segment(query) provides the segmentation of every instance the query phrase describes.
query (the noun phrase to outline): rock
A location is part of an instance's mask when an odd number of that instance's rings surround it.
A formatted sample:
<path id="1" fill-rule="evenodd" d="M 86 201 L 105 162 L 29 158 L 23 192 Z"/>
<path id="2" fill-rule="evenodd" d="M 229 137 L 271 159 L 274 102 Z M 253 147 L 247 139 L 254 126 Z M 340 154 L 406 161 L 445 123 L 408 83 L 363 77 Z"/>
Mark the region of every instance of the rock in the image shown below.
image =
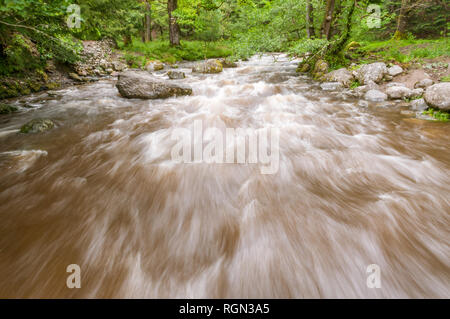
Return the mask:
<path id="1" fill-rule="evenodd" d="M 324 80 L 330 82 L 337 82 L 341 83 L 344 87 L 349 87 L 354 79 L 354 78 L 351 72 L 349 72 L 346 68 L 342 68 L 328 73 L 324 75 Z"/>
<path id="2" fill-rule="evenodd" d="M 376 83 L 372 81 L 368 81 L 368 82 L 366 85 L 362 86 L 360 86 L 354 89 L 355 93 L 359 96 L 363 96 L 364 94 L 370 90 L 378 90 L 379 88 L 379 87 Z"/>
<path id="3" fill-rule="evenodd" d="M 222 64 L 223 68 L 236 68 L 238 67 L 237 63 L 233 61 L 228 58 L 222 58 L 218 61 Z"/>
<path id="4" fill-rule="evenodd" d="M 69 78 L 78 82 L 82 82 L 83 81 L 81 77 L 77 74 L 72 72 L 68 74 Z"/>
<path id="5" fill-rule="evenodd" d="M 55 125 L 53 121 L 49 119 L 33 119 L 21 127 L 20 132 L 23 133 L 38 133 L 46 131 L 52 129 Z"/>
<path id="6" fill-rule="evenodd" d="M 403 73 L 404 70 L 399 66 L 397 65 L 395 65 L 393 66 L 389 68 L 388 67 L 388 72 L 390 76 L 394 76 L 393 77 L 398 75 L 402 73 Z"/>
<path id="7" fill-rule="evenodd" d="M 423 98 L 421 99 L 419 99 L 411 101 L 411 108 L 416 111 L 423 111 L 427 109 L 428 107 L 428 106 Z"/>
<path id="8" fill-rule="evenodd" d="M 356 73 L 355 77 L 358 79 L 361 84 L 365 84 L 369 81 L 374 81 L 372 82 L 379 83 L 383 78 L 384 74 L 388 73 L 387 72 L 387 68 L 385 63 L 381 62 L 377 62 L 377 63 L 368 64 L 364 65 L 354 73 Z"/>
<path id="9" fill-rule="evenodd" d="M 450 82 L 445 82 L 441 83 L 435 84 L 426 89 L 424 96 L 426 103 L 431 106 L 438 108 L 442 110 L 450 110 Z"/>
<path id="10" fill-rule="evenodd" d="M 369 103 L 368 102 L 364 100 L 360 100 L 358 103 L 358 106 L 363 107 L 364 107 L 364 108 L 369 106 Z"/>
<path id="11" fill-rule="evenodd" d="M 430 86 L 434 84 L 434 81 L 430 79 L 424 79 L 415 83 L 414 88 L 421 88 L 425 89 Z"/>
<path id="12" fill-rule="evenodd" d="M 424 92 L 424 89 L 420 88 L 416 88 L 418 89 L 413 89 L 411 92 L 410 98 L 417 98 L 422 96 Z"/>
<path id="13" fill-rule="evenodd" d="M 382 102 L 387 100 L 387 95 L 384 93 L 378 90 L 369 90 L 365 95 L 364 97 L 365 99 L 366 100 L 374 102 Z"/>
<path id="14" fill-rule="evenodd" d="M 0 114 L 8 114 L 13 113 L 18 111 L 18 108 L 15 106 L 4 104 L 0 104 Z"/>
<path id="15" fill-rule="evenodd" d="M 162 62 L 155 60 L 156 61 L 151 61 L 146 64 L 146 67 L 145 67 L 148 72 L 152 72 L 159 71 L 164 69 L 164 64 Z"/>
<path id="16" fill-rule="evenodd" d="M 151 75 L 144 71 L 127 71 L 120 74 L 116 86 L 123 97 L 129 98 L 152 99 L 166 98 L 174 96 L 188 95 L 192 95 L 192 89 L 190 88 L 173 84 Z"/>
<path id="17" fill-rule="evenodd" d="M 325 60 L 319 59 L 316 63 L 314 67 L 314 71 L 312 72 L 315 74 L 319 73 L 326 74 L 328 71 L 328 64 Z"/>
<path id="18" fill-rule="evenodd" d="M 112 66 L 114 70 L 115 71 L 120 72 L 124 71 L 127 67 L 126 64 L 123 63 L 119 61 L 114 61 L 113 63 L 112 61 Z"/>
<path id="19" fill-rule="evenodd" d="M 390 99 L 402 99 L 411 97 L 412 92 L 409 88 L 402 86 L 394 86 L 386 89 L 386 93 Z"/>
<path id="20" fill-rule="evenodd" d="M 321 90 L 329 91 L 333 91 L 338 90 L 343 88 L 343 85 L 341 83 L 337 82 L 327 82 L 323 83 L 319 86 L 323 89 Z"/>
<path id="21" fill-rule="evenodd" d="M 192 72 L 210 74 L 219 73 L 223 71 L 223 65 L 221 64 L 219 60 L 213 59 L 212 60 L 208 60 L 204 62 L 200 62 L 195 65 L 192 69 Z"/>
<path id="22" fill-rule="evenodd" d="M 183 72 L 171 71 L 170 70 L 167 74 L 170 79 L 184 79 L 185 77 L 185 73 Z"/>
<path id="23" fill-rule="evenodd" d="M 306 73 L 309 72 L 310 68 L 310 65 L 306 63 L 302 64 L 299 64 L 298 69 L 297 67 L 296 72 L 302 73 Z"/>
<path id="24" fill-rule="evenodd" d="M 393 80 L 393 76 L 389 75 L 390 74 L 385 74 L 384 76 L 384 80 L 387 81 L 392 81 Z"/>
<path id="25" fill-rule="evenodd" d="M 396 86 L 400 86 L 405 87 L 405 84 L 403 83 L 396 82 L 392 82 L 386 85 L 387 89 L 388 88 Z"/>

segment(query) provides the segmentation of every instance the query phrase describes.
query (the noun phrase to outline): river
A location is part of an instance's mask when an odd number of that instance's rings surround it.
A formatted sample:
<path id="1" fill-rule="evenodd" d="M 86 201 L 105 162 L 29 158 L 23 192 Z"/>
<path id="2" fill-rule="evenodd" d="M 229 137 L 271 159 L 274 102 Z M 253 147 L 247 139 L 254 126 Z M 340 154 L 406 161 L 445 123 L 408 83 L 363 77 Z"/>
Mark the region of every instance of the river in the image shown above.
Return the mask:
<path id="1" fill-rule="evenodd" d="M 179 82 L 193 87 L 193 95 L 163 100 L 131 100 L 120 97 L 113 79 L 20 98 L 12 103 L 32 106 L 20 113 L 0 117 L 0 297 L 52 298 L 397 298 L 450 297 L 450 124 L 414 119 L 401 103 L 386 102 L 365 105 L 357 99 L 339 92 L 324 92 L 317 84 L 295 72 L 296 63 L 283 55 L 264 55 L 216 75 L 195 75 L 180 67 L 189 76 Z M 257 164 L 223 163 L 181 163 L 172 161 L 171 152 L 176 142 L 170 137 L 176 128 L 190 128 L 195 121 L 201 121 L 203 128 L 248 128 L 252 129 L 275 128 L 279 131 L 279 166 L 275 174 L 262 174 Z M 20 125 L 36 117 L 54 119 L 57 128 L 41 134 L 19 134 Z M 66 287 L 67 265 L 79 264 L 81 272 L 81 289 Z M 368 266 L 375 264 L 379 269 L 380 288 L 368 287 Z"/>

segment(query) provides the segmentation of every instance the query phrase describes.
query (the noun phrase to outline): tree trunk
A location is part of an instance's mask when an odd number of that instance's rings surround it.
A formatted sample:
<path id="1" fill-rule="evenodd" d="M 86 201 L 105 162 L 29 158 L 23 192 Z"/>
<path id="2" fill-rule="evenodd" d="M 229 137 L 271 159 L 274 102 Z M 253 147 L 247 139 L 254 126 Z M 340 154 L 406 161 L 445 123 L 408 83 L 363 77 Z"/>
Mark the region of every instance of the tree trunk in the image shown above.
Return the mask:
<path id="1" fill-rule="evenodd" d="M 314 37 L 315 36 L 314 27 L 313 8 L 311 1 L 312 0 L 307 0 L 306 22 L 307 26 L 307 35 L 310 39 Z"/>
<path id="2" fill-rule="evenodd" d="M 401 5 L 400 11 L 399 15 L 397 19 L 397 29 L 395 33 L 393 38 L 398 40 L 406 38 L 406 29 L 407 25 L 406 20 L 407 9 L 409 2 L 409 0 L 402 0 Z"/>
<path id="3" fill-rule="evenodd" d="M 331 32 L 331 28 L 333 17 L 334 8 L 335 4 L 335 0 L 327 0 L 326 8 L 325 13 L 324 19 L 322 25 L 322 37 L 323 37 L 329 40 L 330 38 Z"/>
<path id="4" fill-rule="evenodd" d="M 146 8 L 145 21 L 144 40 L 146 42 L 152 41 L 151 28 L 151 5 L 148 0 L 145 1 Z"/>
<path id="5" fill-rule="evenodd" d="M 168 0 L 168 6 L 169 26 L 169 35 L 170 43 L 172 46 L 176 46 L 180 45 L 180 30 L 175 17 L 172 16 L 172 12 L 177 9 L 177 0 Z"/>

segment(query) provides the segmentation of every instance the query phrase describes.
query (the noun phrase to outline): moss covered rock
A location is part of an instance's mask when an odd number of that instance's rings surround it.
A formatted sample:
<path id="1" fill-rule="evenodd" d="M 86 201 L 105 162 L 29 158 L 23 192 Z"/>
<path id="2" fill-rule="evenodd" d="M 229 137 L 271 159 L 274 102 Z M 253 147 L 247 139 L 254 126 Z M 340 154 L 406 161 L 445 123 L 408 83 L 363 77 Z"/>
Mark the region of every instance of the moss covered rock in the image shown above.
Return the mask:
<path id="1" fill-rule="evenodd" d="M 33 119 L 21 127 L 20 132 L 25 134 L 30 133 L 38 133 L 47 131 L 53 128 L 54 128 L 55 125 L 53 121 L 49 119 Z"/>
<path id="2" fill-rule="evenodd" d="M 19 109 L 15 106 L 4 104 L 0 104 L 0 114 L 8 114 L 19 111 L 17 110 Z"/>
<path id="3" fill-rule="evenodd" d="M 192 70 L 192 72 L 199 73 L 205 73 L 210 74 L 219 73 L 223 71 L 223 67 L 222 62 L 221 64 L 219 60 L 214 59 L 213 60 L 209 60 L 205 62 L 200 62 L 195 65 Z"/>

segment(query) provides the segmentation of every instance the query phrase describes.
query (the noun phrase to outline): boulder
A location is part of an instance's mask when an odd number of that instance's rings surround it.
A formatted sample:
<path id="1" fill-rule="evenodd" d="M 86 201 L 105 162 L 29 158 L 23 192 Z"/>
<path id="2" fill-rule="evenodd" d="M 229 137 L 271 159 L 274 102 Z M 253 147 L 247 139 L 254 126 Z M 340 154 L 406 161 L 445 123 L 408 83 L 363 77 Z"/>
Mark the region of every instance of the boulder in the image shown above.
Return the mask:
<path id="1" fill-rule="evenodd" d="M 33 119 L 21 127 L 20 132 L 23 133 L 39 133 L 50 130 L 50 129 L 54 128 L 55 125 L 53 121 L 49 119 Z"/>
<path id="2" fill-rule="evenodd" d="M 328 64 L 325 60 L 319 59 L 315 64 L 313 73 L 316 74 L 326 74 L 328 71 Z"/>
<path id="3" fill-rule="evenodd" d="M 342 68 L 328 73 L 324 75 L 324 80 L 330 82 L 337 82 L 341 83 L 344 87 L 349 87 L 354 79 L 352 73 L 345 68 Z"/>
<path id="4" fill-rule="evenodd" d="M 427 109 L 428 107 L 428 106 L 423 98 L 421 99 L 419 99 L 411 101 L 411 108 L 416 111 L 423 111 Z"/>
<path id="5" fill-rule="evenodd" d="M 413 89 L 411 92 L 410 98 L 417 98 L 422 96 L 424 92 L 424 89 L 420 88 L 416 88 L 418 89 Z"/>
<path id="6" fill-rule="evenodd" d="M 151 75 L 144 71 L 127 71 L 120 74 L 116 86 L 123 97 L 129 98 L 152 99 L 168 98 L 173 96 L 192 95 L 192 89 L 190 88 L 170 83 L 160 78 Z"/>
<path id="7" fill-rule="evenodd" d="M 362 66 L 355 72 L 355 76 L 359 81 L 361 84 L 365 84 L 369 81 L 374 81 L 372 82 L 379 83 L 383 78 L 383 77 L 388 71 L 385 63 L 381 62 L 376 62 L 378 63 L 367 64 Z"/>
<path id="8" fill-rule="evenodd" d="M 426 79 L 421 80 L 415 83 L 414 88 L 420 88 L 425 89 L 430 86 L 434 84 L 434 81 L 431 79 L 426 78 Z"/>
<path id="9" fill-rule="evenodd" d="M 148 72 L 152 72 L 159 71 L 164 69 L 164 64 L 161 62 L 157 60 L 153 61 L 151 61 L 147 63 L 145 67 Z"/>
<path id="10" fill-rule="evenodd" d="M 402 86 L 394 86 L 386 89 L 386 93 L 390 99 L 402 99 L 411 97 L 412 92 L 409 88 Z"/>
<path id="11" fill-rule="evenodd" d="M 327 82 L 323 83 L 319 86 L 325 91 L 332 91 L 339 90 L 343 88 L 343 85 L 341 83 L 337 82 Z"/>
<path id="12" fill-rule="evenodd" d="M 208 60 L 204 62 L 200 62 L 195 65 L 192 69 L 192 72 L 210 74 L 219 73 L 223 71 L 223 65 L 221 64 L 219 60 L 213 59 L 212 60 Z"/>
<path id="13" fill-rule="evenodd" d="M 124 71 L 127 67 L 126 64 L 123 63 L 119 61 L 114 61 L 113 63 L 112 61 L 112 66 L 114 70 L 115 71 L 120 72 Z"/>
<path id="14" fill-rule="evenodd" d="M 75 81 L 79 82 L 83 82 L 82 78 L 76 73 L 75 73 L 72 72 L 68 74 L 69 78 Z"/>
<path id="15" fill-rule="evenodd" d="M 382 102 L 387 100 L 387 95 L 384 93 L 378 90 L 370 90 L 365 94 L 364 99 L 366 100 L 374 102 Z"/>
<path id="16" fill-rule="evenodd" d="M 388 72 L 390 76 L 394 76 L 393 77 L 398 75 L 402 73 L 403 73 L 404 70 L 399 66 L 397 65 L 395 65 L 393 66 L 389 68 L 388 67 Z"/>
<path id="17" fill-rule="evenodd" d="M 379 87 L 376 83 L 372 81 L 368 81 L 368 82 L 366 85 L 360 86 L 354 89 L 355 93 L 359 96 L 363 96 L 364 94 L 370 90 L 378 90 L 379 88 Z"/>
<path id="18" fill-rule="evenodd" d="M 400 86 L 405 87 L 405 84 L 403 83 L 396 82 L 393 82 L 389 83 L 385 86 L 388 88 L 396 86 Z"/>
<path id="19" fill-rule="evenodd" d="M 185 77 L 185 73 L 183 72 L 173 71 L 169 71 L 167 74 L 170 80 L 171 79 L 184 79 Z"/>
<path id="20" fill-rule="evenodd" d="M 450 82 L 445 82 L 443 83 L 439 83 L 428 87 L 425 92 L 424 97 L 426 103 L 430 106 L 438 108 L 442 110 L 450 110 Z"/>

